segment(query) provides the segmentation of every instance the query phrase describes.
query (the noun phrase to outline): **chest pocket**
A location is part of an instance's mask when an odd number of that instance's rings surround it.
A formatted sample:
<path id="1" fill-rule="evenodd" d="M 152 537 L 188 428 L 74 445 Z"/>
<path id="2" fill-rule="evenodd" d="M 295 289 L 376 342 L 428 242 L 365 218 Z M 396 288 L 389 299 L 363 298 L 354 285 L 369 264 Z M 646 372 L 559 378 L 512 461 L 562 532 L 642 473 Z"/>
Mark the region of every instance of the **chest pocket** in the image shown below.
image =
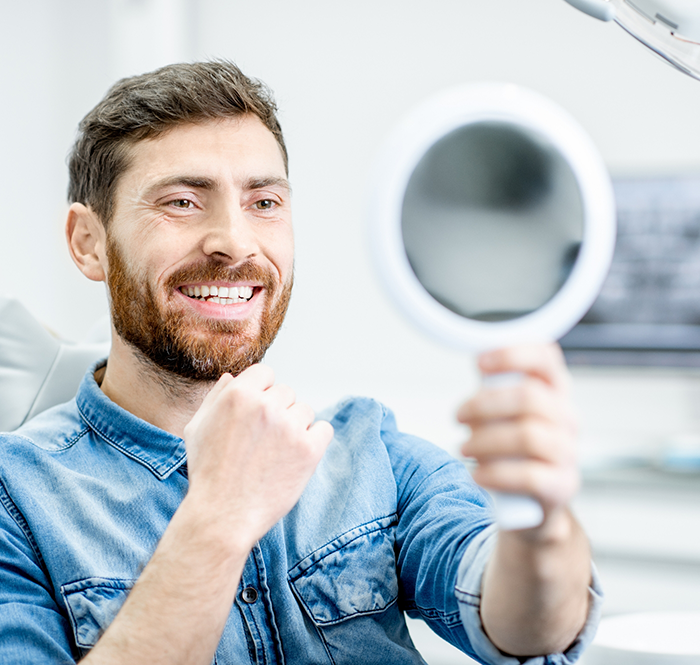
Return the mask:
<path id="1" fill-rule="evenodd" d="M 77 646 L 85 651 L 93 647 L 114 619 L 120 610 L 136 580 L 126 579 L 89 578 L 61 586 L 61 590 L 69 615 Z"/>
<path id="2" fill-rule="evenodd" d="M 383 612 L 398 598 L 398 584 L 394 549 L 396 518 L 395 514 L 360 526 L 346 533 L 304 559 L 289 572 L 289 581 L 298 599 L 316 626 L 333 625 L 355 616 Z"/>

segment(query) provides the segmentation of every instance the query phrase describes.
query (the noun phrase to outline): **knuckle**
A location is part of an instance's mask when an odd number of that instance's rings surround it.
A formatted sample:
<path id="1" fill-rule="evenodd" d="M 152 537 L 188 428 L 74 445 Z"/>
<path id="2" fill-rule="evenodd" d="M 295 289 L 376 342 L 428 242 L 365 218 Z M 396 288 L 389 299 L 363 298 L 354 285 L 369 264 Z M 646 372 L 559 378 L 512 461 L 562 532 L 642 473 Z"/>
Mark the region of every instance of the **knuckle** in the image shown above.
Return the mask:
<path id="1" fill-rule="evenodd" d="M 543 442 L 545 438 L 545 433 L 541 424 L 532 420 L 527 420 L 521 424 L 521 440 L 524 450 L 529 456 L 536 457 L 542 455 L 544 447 Z"/>
<path id="2" fill-rule="evenodd" d="M 520 393 L 520 403 L 522 411 L 526 413 L 536 413 L 539 409 L 541 401 L 541 387 L 534 381 L 525 381 L 519 389 Z"/>
<path id="3" fill-rule="evenodd" d="M 542 496 L 546 494 L 549 488 L 549 484 L 547 481 L 540 464 L 528 464 L 525 469 L 523 475 L 524 484 L 530 494 L 537 496 Z"/>

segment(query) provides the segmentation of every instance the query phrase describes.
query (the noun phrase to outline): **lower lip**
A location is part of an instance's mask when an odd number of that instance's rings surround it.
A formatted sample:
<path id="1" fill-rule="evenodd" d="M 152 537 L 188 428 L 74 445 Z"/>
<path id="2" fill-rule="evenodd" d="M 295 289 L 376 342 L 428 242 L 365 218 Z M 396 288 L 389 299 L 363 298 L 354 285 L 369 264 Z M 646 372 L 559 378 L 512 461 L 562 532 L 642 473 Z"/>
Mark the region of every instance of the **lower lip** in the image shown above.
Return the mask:
<path id="1" fill-rule="evenodd" d="M 232 304 L 225 305 L 218 303 L 188 297 L 178 290 L 176 292 L 179 296 L 185 300 L 189 306 L 202 316 L 206 318 L 225 320 L 244 320 L 250 318 L 261 300 L 262 290 L 256 288 L 250 300 Z"/>

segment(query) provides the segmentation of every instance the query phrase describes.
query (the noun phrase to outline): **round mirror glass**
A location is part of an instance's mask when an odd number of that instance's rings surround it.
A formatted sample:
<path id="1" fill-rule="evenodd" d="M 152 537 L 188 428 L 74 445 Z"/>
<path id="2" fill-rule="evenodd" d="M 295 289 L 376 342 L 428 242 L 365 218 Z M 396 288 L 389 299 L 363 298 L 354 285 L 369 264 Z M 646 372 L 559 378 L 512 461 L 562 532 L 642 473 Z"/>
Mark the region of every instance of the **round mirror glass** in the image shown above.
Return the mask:
<path id="1" fill-rule="evenodd" d="M 403 200 L 401 223 L 403 243 L 412 270 L 427 292 L 443 305 L 458 315 L 481 321 L 504 321 L 530 314 L 551 300 L 570 276 L 583 240 L 584 211 L 576 176 L 565 159 L 545 137 L 503 122 L 477 122 L 451 131 L 427 150 L 410 177 Z"/>

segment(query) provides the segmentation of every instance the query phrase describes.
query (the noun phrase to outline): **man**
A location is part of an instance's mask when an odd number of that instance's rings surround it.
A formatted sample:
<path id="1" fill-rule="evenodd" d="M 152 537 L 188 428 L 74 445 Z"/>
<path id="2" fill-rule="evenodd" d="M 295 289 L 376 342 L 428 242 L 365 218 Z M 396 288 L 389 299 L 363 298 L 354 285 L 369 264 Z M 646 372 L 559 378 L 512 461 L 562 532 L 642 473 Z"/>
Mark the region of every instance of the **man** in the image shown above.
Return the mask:
<path id="1" fill-rule="evenodd" d="M 528 377 L 521 387 L 480 392 L 458 415 L 474 432 L 464 451 L 481 462 L 475 478 L 487 487 L 529 494 L 541 501 L 547 517 L 539 528 L 496 535 L 485 498 L 458 462 L 420 440 L 398 433 L 391 414 L 372 400 L 349 400 L 318 420 L 260 361 L 282 322 L 292 286 L 293 241 L 285 145 L 268 92 L 228 62 L 172 66 L 118 83 L 83 121 L 71 158 L 67 237 L 73 260 L 88 278 L 108 283 L 114 340 L 108 360 L 88 371 L 74 401 L 44 413 L 2 440 L 0 464 L 0 658 L 3 663 L 73 662 L 85 655 L 84 663 L 422 663 L 408 636 L 402 612 L 425 619 L 435 631 L 484 663 L 533 663 L 567 663 L 576 658 L 594 630 L 598 595 L 590 587 L 590 558 L 585 537 L 565 506 L 577 486 L 566 371 L 556 348 L 532 347 L 492 353 L 480 359 L 484 372 L 521 371 Z"/>

